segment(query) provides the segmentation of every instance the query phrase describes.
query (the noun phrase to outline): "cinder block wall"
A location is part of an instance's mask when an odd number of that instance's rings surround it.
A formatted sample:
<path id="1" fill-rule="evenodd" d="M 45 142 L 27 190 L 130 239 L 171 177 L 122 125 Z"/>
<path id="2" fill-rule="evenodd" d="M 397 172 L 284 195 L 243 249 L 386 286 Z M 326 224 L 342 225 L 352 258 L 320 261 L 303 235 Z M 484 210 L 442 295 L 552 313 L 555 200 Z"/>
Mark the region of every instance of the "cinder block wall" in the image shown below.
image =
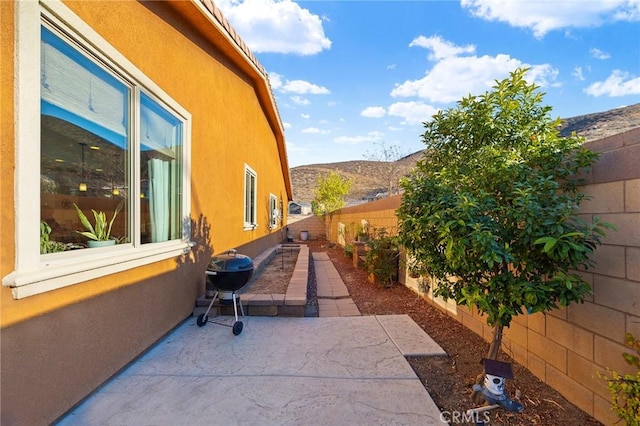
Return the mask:
<path id="1" fill-rule="evenodd" d="M 377 228 L 385 228 L 389 234 L 396 235 L 398 222 L 395 212 L 399 206 L 401 201 L 401 195 L 394 196 L 359 205 L 341 209 L 335 213 L 332 226 L 332 241 L 338 241 L 339 229 L 341 224 L 347 227 L 355 225 L 360 226 L 364 221 L 368 224 L 370 232 Z"/>
<path id="2" fill-rule="evenodd" d="M 580 213 L 586 220 L 596 216 L 617 226 L 617 232 L 610 231 L 592 257 L 598 263 L 594 269 L 581 273 L 593 289 L 592 296 L 583 304 L 573 304 L 569 307 L 544 314 L 524 315 L 515 318 L 510 328 L 504 332 L 503 349 L 514 359 L 586 412 L 605 424 L 614 424 L 617 419 L 611 410 L 610 397 L 604 381 L 598 377 L 598 373 L 607 373 L 608 368 L 621 372 L 634 372 L 624 361 L 621 354 L 626 350 L 622 343 L 626 331 L 640 339 L 640 127 L 617 135 L 586 143 L 587 148 L 600 153 L 600 159 L 587 176 L 582 191 L 594 198 L 583 203 Z M 376 227 L 385 226 L 390 229 L 398 229 L 395 211 L 400 201 L 400 197 L 395 197 L 337 211 L 333 223 L 359 223 L 363 218 Z M 492 331 L 478 312 L 433 297 L 430 289 L 424 297 L 488 341 L 492 338 Z M 420 293 L 419 282 L 402 271 L 399 281 Z M 337 228 L 333 234 L 336 241 Z"/>
<path id="3" fill-rule="evenodd" d="M 293 215 L 289 214 L 287 218 L 287 222 L 288 234 L 295 240 L 301 240 L 301 231 L 308 231 L 308 240 L 322 240 L 326 239 L 326 232 L 327 232 L 323 219 L 314 215 Z"/>

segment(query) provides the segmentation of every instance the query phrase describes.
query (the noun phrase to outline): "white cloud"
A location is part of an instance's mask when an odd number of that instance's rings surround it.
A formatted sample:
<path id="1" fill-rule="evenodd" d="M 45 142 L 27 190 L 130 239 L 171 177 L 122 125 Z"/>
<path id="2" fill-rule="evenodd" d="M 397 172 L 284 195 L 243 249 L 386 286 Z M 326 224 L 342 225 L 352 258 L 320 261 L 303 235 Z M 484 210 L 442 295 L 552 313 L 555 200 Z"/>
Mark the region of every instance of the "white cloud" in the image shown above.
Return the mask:
<path id="1" fill-rule="evenodd" d="M 585 76 L 584 78 L 582 67 L 577 67 L 573 69 L 572 76 L 576 79 L 580 81 L 584 81 L 585 80 Z"/>
<path id="2" fill-rule="evenodd" d="M 286 143 L 286 148 L 288 153 L 304 153 L 309 151 L 309 149 L 295 144 L 295 143 L 288 141 Z"/>
<path id="3" fill-rule="evenodd" d="M 539 65 L 528 65 L 503 53 L 496 56 L 488 56 L 448 57 L 436 63 L 431 70 L 427 71 L 423 78 L 416 80 L 408 80 L 401 84 L 396 84 L 390 95 L 394 97 L 419 97 L 433 102 L 444 103 L 450 103 L 470 94 L 478 95 L 488 90 L 495 84 L 495 80 L 499 80 L 506 77 L 517 68 L 526 67 L 531 68 L 526 76 L 527 80 L 532 81 L 543 87 L 554 85 L 558 71 L 547 64 Z"/>
<path id="4" fill-rule="evenodd" d="M 334 138 L 334 142 L 341 144 L 358 144 L 368 142 L 380 142 L 383 135 L 381 132 L 377 132 L 373 131 L 365 135 L 355 136 L 342 136 Z"/>
<path id="5" fill-rule="evenodd" d="M 426 37 L 421 35 L 412 41 L 409 45 L 410 47 L 417 46 L 425 48 L 431 51 L 428 58 L 435 61 L 454 56 L 459 56 L 460 54 L 467 53 L 471 54 L 475 52 L 475 45 L 458 46 L 448 41 L 444 40 L 439 36 Z"/>
<path id="6" fill-rule="evenodd" d="M 629 75 L 629 73 L 619 70 L 614 70 L 610 76 L 604 81 L 594 83 L 587 87 L 584 92 L 592 96 L 597 97 L 601 96 L 618 97 L 630 95 L 640 95 L 640 77 L 634 77 Z"/>
<path id="7" fill-rule="evenodd" d="M 636 0 L 580 1 L 542 1 L 520 0 L 461 0 L 461 7 L 469 9 L 474 16 L 491 21 L 505 22 L 512 26 L 531 29 L 536 37 L 540 38 L 550 31 L 568 28 L 581 28 L 599 26 L 607 22 L 624 21 L 640 21 L 640 2 Z"/>
<path id="8" fill-rule="evenodd" d="M 309 119 L 310 117 L 310 115 L 308 114 L 303 114 L 305 113 L 301 114 L 300 113 L 300 117 L 304 119 Z"/>
<path id="9" fill-rule="evenodd" d="M 530 68 L 525 77 L 528 82 L 533 82 L 537 85 L 541 87 L 557 87 L 562 85 L 556 81 L 559 73 L 558 69 L 554 68 L 549 64 L 531 65 L 523 64 L 524 67 L 530 67 Z"/>
<path id="10" fill-rule="evenodd" d="M 386 112 L 385 108 L 378 106 L 372 106 L 364 109 L 360 114 L 361 116 L 371 118 L 380 118 L 385 116 Z"/>
<path id="11" fill-rule="evenodd" d="M 590 49 L 590 55 L 594 58 L 604 60 L 611 58 L 611 57 L 610 53 L 604 52 L 597 48 L 594 48 Z"/>
<path id="12" fill-rule="evenodd" d="M 323 130 L 313 127 L 308 127 L 310 128 L 306 128 L 301 131 L 302 133 L 311 134 L 328 134 L 332 132 L 329 130 Z"/>
<path id="13" fill-rule="evenodd" d="M 216 0 L 215 2 L 240 36 L 254 53 L 263 53 L 267 52 L 288 54 L 313 55 L 331 47 L 331 41 L 325 36 L 322 23 L 323 19 L 290 0 Z"/>
<path id="14" fill-rule="evenodd" d="M 326 88 L 306 81 L 300 80 L 295 80 L 291 81 L 288 81 L 279 88 L 280 91 L 288 93 L 305 94 L 312 94 L 317 95 L 324 94 L 328 94 L 331 92 Z"/>
<path id="15" fill-rule="evenodd" d="M 274 72 L 270 72 L 268 75 L 269 82 L 271 86 L 272 89 L 275 90 L 279 89 L 283 86 L 282 77 L 281 75 Z"/>
<path id="16" fill-rule="evenodd" d="M 429 59 L 436 62 L 432 69 L 427 71 L 422 79 L 409 80 L 395 86 L 391 93 L 392 97 L 418 97 L 426 99 L 432 102 L 449 103 L 471 94 L 479 94 L 489 89 L 494 85 L 495 81 L 505 77 L 512 71 L 519 67 L 528 66 L 519 60 L 504 54 L 493 56 L 482 56 L 472 55 L 476 49 L 474 45 L 459 46 L 438 36 L 427 37 L 419 36 L 411 42 L 409 46 L 418 46 L 430 50 Z M 554 85 L 558 71 L 546 64 L 532 66 L 527 75 L 528 79 L 543 87 Z"/>
<path id="17" fill-rule="evenodd" d="M 307 99 L 303 98 L 299 96 L 293 96 L 290 98 L 292 102 L 298 105 L 302 105 L 303 106 L 311 104 L 309 103 L 311 102 Z"/>
<path id="18" fill-rule="evenodd" d="M 293 127 L 291 123 L 285 122 L 283 122 L 283 125 L 284 129 L 289 129 Z"/>
<path id="19" fill-rule="evenodd" d="M 430 105 L 425 104 L 421 102 L 415 102 L 398 102 L 389 106 L 388 113 L 391 116 L 396 116 L 404 118 L 403 124 L 413 125 L 420 124 L 427 121 L 430 121 L 432 116 L 437 113 L 438 109 Z"/>
<path id="20" fill-rule="evenodd" d="M 330 94 L 330 91 L 326 87 L 320 86 L 304 80 L 288 80 L 284 78 L 284 76 L 274 72 L 270 72 L 268 75 L 271 88 L 282 93 L 291 93 L 299 95 L 319 95 Z M 300 99 L 302 98 L 296 97 L 296 98 Z"/>
<path id="21" fill-rule="evenodd" d="M 392 70 L 396 68 L 396 64 L 389 64 L 391 65 L 387 65 L 386 69 L 391 70 Z"/>

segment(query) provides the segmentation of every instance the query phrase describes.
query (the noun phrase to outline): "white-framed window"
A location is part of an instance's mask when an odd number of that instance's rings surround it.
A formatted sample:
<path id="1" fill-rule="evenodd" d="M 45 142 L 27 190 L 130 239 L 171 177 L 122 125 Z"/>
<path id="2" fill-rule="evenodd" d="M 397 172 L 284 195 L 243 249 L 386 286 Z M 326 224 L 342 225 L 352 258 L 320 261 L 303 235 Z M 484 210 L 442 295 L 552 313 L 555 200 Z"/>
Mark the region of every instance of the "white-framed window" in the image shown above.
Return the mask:
<path id="1" fill-rule="evenodd" d="M 245 164 L 244 177 L 244 229 L 249 230 L 254 230 L 257 226 L 257 174 L 252 168 Z"/>
<path id="2" fill-rule="evenodd" d="M 177 256 L 189 248 L 190 182 L 190 114 L 61 2 L 17 2 L 16 27 L 16 203 L 16 269 L 2 280 L 3 285 L 12 287 L 14 298 L 21 298 Z M 93 210 L 104 213 L 111 240 L 117 243 L 107 247 L 89 248 L 89 241 L 100 233 L 95 225 L 104 219 L 94 216 Z"/>
<path id="3" fill-rule="evenodd" d="M 269 194 L 269 211 L 270 229 L 276 229 L 280 220 L 280 212 L 278 208 L 278 198 L 273 194 Z"/>

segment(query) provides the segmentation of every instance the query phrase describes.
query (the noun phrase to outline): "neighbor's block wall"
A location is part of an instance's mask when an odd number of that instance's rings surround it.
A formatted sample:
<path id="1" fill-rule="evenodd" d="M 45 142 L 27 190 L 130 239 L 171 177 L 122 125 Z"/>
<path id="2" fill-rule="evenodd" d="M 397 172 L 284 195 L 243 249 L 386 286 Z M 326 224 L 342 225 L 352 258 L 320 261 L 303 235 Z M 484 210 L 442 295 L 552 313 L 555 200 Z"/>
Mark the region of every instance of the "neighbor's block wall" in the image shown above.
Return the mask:
<path id="1" fill-rule="evenodd" d="M 308 231 L 308 239 L 313 240 L 326 239 L 326 228 L 323 219 L 314 215 L 288 215 L 287 220 L 288 235 L 295 240 L 301 239 L 301 231 Z"/>
<path id="2" fill-rule="evenodd" d="M 401 195 L 394 196 L 355 206 L 344 208 L 335 213 L 332 226 L 332 239 L 335 241 L 338 234 L 338 228 L 340 223 L 347 226 L 351 224 L 359 226 L 365 221 L 369 226 L 370 233 L 375 229 L 385 228 L 388 233 L 393 235 L 397 234 L 398 220 L 397 222 L 396 210 L 399 206 L 401 201 Z"/>
<path id="3" fill-rule="evenodd" d="M 626 350 L 622 343 L 626 331 L 640 337 L 640 128 L 585 144 L 587 148 L 600 153 L 599 160 L 585 177 L 585 185 L 581 191 L 594 198 L 582 203 L 580 215 L 587 220 L 597 217 L 616 226 L 618 231 L 608 231 L 607 235 L 592 257 L 597 263 L 594 269 L 579 273 L 592 286 L 593 294 L 582 304 L 573 304 L 568 307 L 543 314 L 523 315 L 515 318 L 503 337 L 503 350 L 539 378 L 560 392 L 570 401 L 603 423 L 611 424 L 618 420 L 611 410 L 610 397 L 605 381 L 597 376 L 612 369 L 622 372 L 634 371 L 624 361 L 621 354 Z M 397 229 L 397 221 L 391 211 L 399 205 L 399 197 L 393 206 L 376 202 L 341 210 L 335 216 L 335 222 L 351 223 L 366 219 L 373 225 Z M 431 289 L 423 296 L 489 342 L 492 337 L 492 331 L 478 312 L 433 297 Z M 400 275 L 400 282 L 418 292 L 418 282 L 403 271 Z M 390 203 L 392 199 L 381 200 Z"/>

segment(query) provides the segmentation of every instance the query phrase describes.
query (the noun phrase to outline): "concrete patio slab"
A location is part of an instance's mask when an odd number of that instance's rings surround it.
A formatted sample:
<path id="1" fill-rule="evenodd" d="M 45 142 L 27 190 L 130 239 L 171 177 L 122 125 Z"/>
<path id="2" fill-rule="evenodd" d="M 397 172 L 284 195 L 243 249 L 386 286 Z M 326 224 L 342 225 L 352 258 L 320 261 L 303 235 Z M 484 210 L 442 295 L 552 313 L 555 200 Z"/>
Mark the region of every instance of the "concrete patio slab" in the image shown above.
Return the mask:
<path id="1" fill-rule="evenodd" d="M 244 331 L 235 337 L 230 328 L 215 324 L 198 327 L 193 317 L 187 320 L 136 361 L 60 420 L 59 425 L 235 425 L 339 425 L 446 424 L 440 417 L 440 412 L 395 343 L 409 337 L 394 336 L 394 328 L 410 328 L 409 324 L 398 318 L 388 321 L 372 316 L 316 318 L 243 317 Z M 217 319 L 231 321 L 228 316 Z"/>
<path id="2" fill-rule="evenodd" d="M 404 356 L 443 356 L 447 353 L 407 315 L 380 315 L 382 316 L 375 316 L 402 354 Z"/>

